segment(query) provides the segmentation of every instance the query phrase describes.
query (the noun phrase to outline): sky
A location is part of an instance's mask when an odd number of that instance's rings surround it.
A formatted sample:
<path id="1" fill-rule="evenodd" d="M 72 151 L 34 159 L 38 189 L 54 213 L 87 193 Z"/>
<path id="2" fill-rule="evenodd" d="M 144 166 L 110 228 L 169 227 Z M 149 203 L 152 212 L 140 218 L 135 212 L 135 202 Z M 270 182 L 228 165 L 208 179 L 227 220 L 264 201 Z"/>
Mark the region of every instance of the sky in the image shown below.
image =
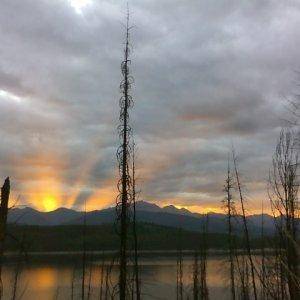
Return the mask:
<path id="1" fill-rule="evenodd" d="M 135 81 L 132 91 L 135 105 L 131 112 L 131 121 L 137 146 L 137 170 L 140 199 L 162 205 L 172 204 L 198 212 L 219 211 L 224 197 L 223 187 L 226 174 L 228 152 L 234 144 L 250 211 L 259 211 L 262 199 L 267 201 L 266 193 L 268 173 L 278 133 L 288 117 L 287 102 L 295 93 L 299 83 L 300 5 L 299 1 L 183 0 L 130 0 L 131 22 L 134 26 L 131 32 L 131 71 Z M 106 0 L 2 0 L 0 14 L 0 166 L 0 179 L 10 175 L 12 183 L 12 200 L 17 205 L 28 205 L 41 210 L 49 211 L 61 206 L 82 209 L 85 202 L 88 210 L 99 209 L 114 205 L 118 177 L 115 153 L 119 142 L 117 133 L 121 75 L 120 70 L 124 44 L 124 25 L 126 14 L 126 1 Z"/>

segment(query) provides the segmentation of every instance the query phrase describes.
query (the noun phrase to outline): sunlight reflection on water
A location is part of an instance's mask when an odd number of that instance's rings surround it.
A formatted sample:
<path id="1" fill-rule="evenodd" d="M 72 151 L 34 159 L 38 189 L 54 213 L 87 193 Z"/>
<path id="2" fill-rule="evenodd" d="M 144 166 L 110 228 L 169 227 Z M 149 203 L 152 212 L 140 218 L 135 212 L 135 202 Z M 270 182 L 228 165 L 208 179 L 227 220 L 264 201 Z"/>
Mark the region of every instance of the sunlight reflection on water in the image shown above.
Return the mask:
<path id="1" fill-rule="evenodd" d="M 74 289 L 75 299 L 80 299 L 81 277 L 81 272 L 80 265 L 77 264 L 74 271 L 74 264 L 68 263 L 61 264 L 49 263 L 37 263 L 23 269 L 18 286 L 18 296 L 22 295 L 22 300 L 36 300 L 71 299 L 71 285 L 73 274 L 75 274 Z M 176 299 L 176 258 L 168 258 L 156 257 L 156 258 L 141 259 L 141 277 L 143 284 L 143 299 Z M 220 257 L 211 257 L 208 261 L 208 282 L 210 297 L 212 299 L 228 299 L 228 290 L 226 282 L 227 272 L 227 267 L 224 258 Z M 102 261 L 97 260 L 92 263 L 91 295 L 89 299 L 99 299 L 99 294 L 101 278 L 100 268 Z M 13 278 L 15 273 L 13 265 L 6 265 L 3 269 L 4 299 L 9 299 L 11 294 Z M 193 262 L 192 258 L 185 258 L 183 271 L 185 292 L 191 294 Z M 111 277 L 113 282 L 117 282 L 117 270 L 115 267 Z M 89 269 L 86 274 L 87 281 L 89 277 Z"/>

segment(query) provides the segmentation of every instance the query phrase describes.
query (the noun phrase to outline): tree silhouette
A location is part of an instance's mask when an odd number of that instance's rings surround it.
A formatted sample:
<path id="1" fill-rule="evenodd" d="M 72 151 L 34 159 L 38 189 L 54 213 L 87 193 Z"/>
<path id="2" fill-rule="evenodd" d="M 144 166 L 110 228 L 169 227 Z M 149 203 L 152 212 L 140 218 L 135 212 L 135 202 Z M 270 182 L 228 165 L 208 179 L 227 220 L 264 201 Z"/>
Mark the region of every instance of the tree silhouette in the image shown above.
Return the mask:
<path id="1" fill-rule="evenodd" d="M 123 78 L 120 85 L 120 89 L 122 95 L 119 102 L 120 108 L 120 117 L 119 115 L 120 124 L 118 128 L 119 136 L 121 143 L 117 151 L 117 156 L 119 167 L 120 178 L 118 184 L 119 194 L 117 198 L 116 208 L 117 212 L 117 218 L 120 224 L 119 229 L 120 240 L 119 257 L 120 262 L 119 265 L 119 295 L 120 299 L 126 299 L 127 281 L 128 274 L 127 273 L 127 268 L 128 258 L 127 256 L 128 240 L 129 210 L 131 199 L 132 198 L 131 191 L 132 183 L 130 173 L 130 163 L 131 149 L 130 145 L 131 129 L 129 122 L 129 111 L 133 104 L 132 96 L 129 94 L 131 86 L 133 82 L 133 77 L 130 75 L 129 66 L 131 62 L 129 58 L 130 54 L 130 47 L 129 42 L 130 38 L 129 13 L 128 9 L 127 14 L 125 40 L 124 55 L 124 59 L 121 64 L 121 70 Z"/>

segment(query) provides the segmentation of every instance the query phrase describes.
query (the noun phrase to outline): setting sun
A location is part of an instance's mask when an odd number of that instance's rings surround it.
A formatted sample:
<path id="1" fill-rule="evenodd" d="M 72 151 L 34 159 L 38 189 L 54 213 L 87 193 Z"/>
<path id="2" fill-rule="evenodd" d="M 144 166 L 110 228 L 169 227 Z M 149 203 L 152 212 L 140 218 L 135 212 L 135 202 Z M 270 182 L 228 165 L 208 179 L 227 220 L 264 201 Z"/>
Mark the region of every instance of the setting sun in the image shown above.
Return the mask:
<path id="1" fill-rule="evenodd" d="M 43 200 L 43 204 L 44 210 L 48 212 L 49 211 L 53 211 L 57 206 L 55 198 L 51 196 L 46 196 Z"/>

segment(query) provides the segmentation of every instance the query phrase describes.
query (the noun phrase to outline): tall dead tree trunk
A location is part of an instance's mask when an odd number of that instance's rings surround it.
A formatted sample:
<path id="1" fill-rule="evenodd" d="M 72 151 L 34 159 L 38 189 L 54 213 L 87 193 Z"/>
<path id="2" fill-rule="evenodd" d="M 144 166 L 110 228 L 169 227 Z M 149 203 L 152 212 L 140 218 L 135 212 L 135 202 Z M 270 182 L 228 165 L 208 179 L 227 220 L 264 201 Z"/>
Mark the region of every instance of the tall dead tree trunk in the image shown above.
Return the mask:
<path id="1" fill-rule="evenodd" d="M 207 282 L 207 257 L 208 247 L 207 240 L 208 226 L 209 218 L 207 214 L 203 224 L 203 225 L 201 237 L 200 252 L 200 285 L 199 289 L 200 293 L 200 299 L 204 300 L 208 300 L 209 298 L 209 294 Z"/>
<path id="2" fill-rule="evenodd" d="M 86 266 L 87 255 L 86 250 L 86 201 L 84 204 L 85 206 L 84 211 L 83 228 L 82 243 L 83 241 L 82 247 L 83 245 L 82 262 L 82 270 L 81 287 L 81 299 L 84 300 L 85 298 L 85 284 Z"/>
<path id="3" fill-rule="evenodd" d="M 104 262 L 105 264 L 104 257 L 104 251 L 102 254 L 102 262 L 100 272 L 100 287 L 99 296 L 99 300 L 102 300 L 103 296 L 103 291 L 104 275 Z"/>
<path id="4" fill-rule="evenodd" d="M 227 177 L 225 183 L 225 188 L 224 190 L 226 194 L 226 198 L 223 202 L 225 209 L 227 221 L 228 239 L 229 254 L 230 272 L 230 281 L 231 295 L 231 299 L 234 300 L 236 299 L 235 284 L 235 268 L 234 259 L 235 255 L 234 250 L 235 245 L 234 241 L 233 230 L 232 220 L 235 213 L 235 211 L 233 199 L 231 191 L 232 191 L 233 187 L 233 179 L 231 175 L 230 164 L 229 160 L 228 158 Z"/>
<path id="5" fill-rule="evenodd" d="M 262 202 L 261 224 L 261 300 L 264 300 L 266 297 L 266 262 L 265 243 L 264 224 L 264 207 Z"/>
<path id="6" fill-rule="evenodd" d="M 274 156 L 273 157 L 273 167 L 270 173 L 270 184 L 272 192 L 270 199 L 272 207 L 276 211 L 281 223 L 279 235 L 284 248 L 282 255 L 283 264 L 285 277 L 286 277 L 290 298 L 291 300 L 300 299 L 299 266 L 299 259 L 297 245 L 297 236 L 298 230 L 297 226 L 299 209 L 298 191 L 299 187 L 298 173 L 298 153 L 296 145 L 296 140 L 293 132 L 289 128 L 281 131 Z"/>
<path id="7" fill-rule="evenodd" d="M 255 266 L 253 260 L 251 248 L 250 238 L 249 233 L 247 221 L 246 214 L 244 199 L 240 178 L 239 172 L 238 170 L 237 161 L 234 150 L 232 152 L 233 159 L 234 169 L 239 195 L 242 212 L 242 219 L 243 223 L 245 240 L 247 255 L 250 265 L 251 278 L 253 290 L 253 296 L 255 300 L 257 300 L 258 299 L 255 279 Z"/>
<path id="8" fill-rule="evenodd" d="M 199 271 L 198 254 L 198 249 L 196 249 L 194 254 L 194 258 L 193 275 L 193 298 L 194 300 L 198 300 L 199 298 Z"/>
<path id="9" fill-rule="evenodd" d="M 15 300 L 19 298 L 17 294 L 18 292 L 18 286 L 19 280 L 22 270 L 23 256 L 27 257 L 26 248 L 25 237 L 25 233 L 23 233 L 20 241 L 18 241 L 19 243 L 19 250 L 18 255 L 16 259 L 16 263 L 14 271 L 14 275 L 12 287 L 12 293 L 11 300 Z"/>
<path id="10" fill-rule="evenodd" d="M 118 128 L 121 144 L 117 152 L 117 157 L 119 164 L 120 179 L 118 185 L 119 194 L 117 198 L 117 206 L 116 204 L 118 222 L 120 222 L 119 231 L 120 237 L 119 260 L 119 296 L 121 300 L 126 299 L 126 293 L 128 277 L 127 267 L 128 259 L 127 255 L 128 241 L 128 231 L 129 217 L 128 213 L 131 197 L 131 181 L 129 169 L 130 169 L 130 141 L 131 129 L 129 125 L 129 111 L 133 104 L 132 98 L 129 92 L 134 79 L 130 76 L 129 67 L 131 61 L 129 60 L 130 50 L 129 41 L 130 39 L 129 12 L 127 14 L 126 32 L 124 54 L 124 59 L 121 65 L 121 68 L 123 79 L 120 85 L 120 88 L 122 95 L 120 99 L 120 125 Z"/>
<path id="11" fill-rule="evenodd" d="M 0 215 L 0 300 L 3 296 L 3 292 L 2 275 L 2 263 L 4 251 L 4 244 L 6 233 L 7 219 L 10 190 L 10 181 L 9 177 L 7 177 L 4 182 L 4 184 L 1 189 L 1 194 Z"/>
<path id="12" fill-rule="evenodd" d="M 182 230 L 180 227 L 179 232 L 179 237 L 177 253 L 177 273 L 176 292 L 176 299 L 179 300 L 183 300 L 183 266 L 182 247 Z"/>

